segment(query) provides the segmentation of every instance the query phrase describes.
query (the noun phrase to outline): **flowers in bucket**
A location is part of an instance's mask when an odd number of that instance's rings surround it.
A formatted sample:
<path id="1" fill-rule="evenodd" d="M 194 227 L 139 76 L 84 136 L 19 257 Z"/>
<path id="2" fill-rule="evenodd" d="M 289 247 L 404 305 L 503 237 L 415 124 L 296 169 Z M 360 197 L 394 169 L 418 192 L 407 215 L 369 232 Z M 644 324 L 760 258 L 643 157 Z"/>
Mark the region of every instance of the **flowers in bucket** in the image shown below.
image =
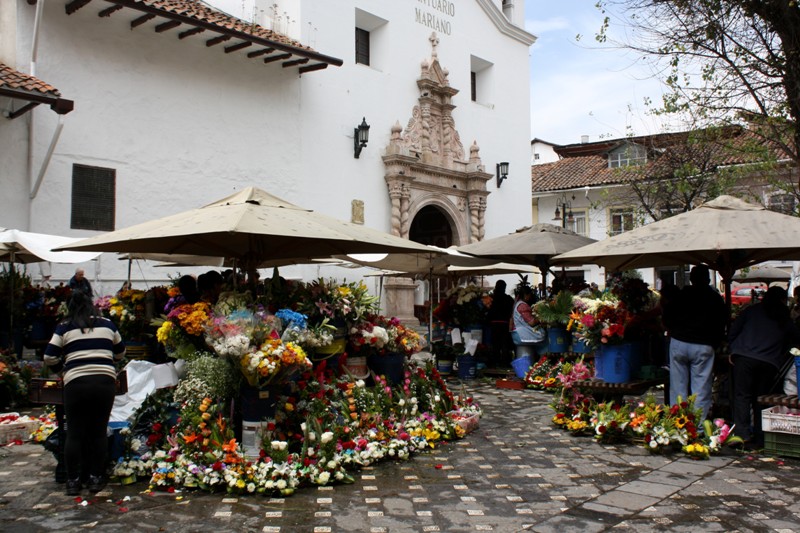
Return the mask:
<path id="1" fill-rule="evenodd" d="M 568 326 L 574 306 L 574 295 L 568 291 L 561 291 L 552 298 L 540 301 L 535 304 L 533 308 L 533 312 L 538 319 L 549 326 Z"/>
<path id="2" fill-rule="evenodd" d="M 583 299 L 581 304 L 585 306 L 583 312 L 580 316 L 577 331 L 578 338 L 583 339 L 588 346 L 595 349 L 606 344 L 622 344 L 625 340 L 626 329 L 633 317 L 622 303 L 614 299 L 600 300 L 591 300 Z"/>

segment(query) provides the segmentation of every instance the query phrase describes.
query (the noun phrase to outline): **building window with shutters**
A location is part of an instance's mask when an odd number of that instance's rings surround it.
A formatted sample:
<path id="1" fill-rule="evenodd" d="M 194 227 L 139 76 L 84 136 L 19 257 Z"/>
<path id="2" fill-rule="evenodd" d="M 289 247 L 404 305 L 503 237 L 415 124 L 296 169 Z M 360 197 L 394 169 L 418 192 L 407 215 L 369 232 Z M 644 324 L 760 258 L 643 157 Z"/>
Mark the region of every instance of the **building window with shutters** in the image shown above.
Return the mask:
<path id="1" fill-rule="evenodd" d="M 784 194 L 774 194 L 768 197 L 767 207 L 770 210 L 788 215 L 794 215 L 796 210 L 796 197 L 792 194 Z"/>
<path id="2" fill-rule="evenodd" d="M 355 62 L 366 65 L 370 65 L 370 32 L 357 27 L 355 30 Z"/>
<path id="3" fill-rule="evenodd" d="M 115 227 L 115 205 L 116 171 L 112 169 L 73 164 L 71 207 L 71 228 L 101 231 L 113 231 Z"/>
<path id="4" fill-rule="evenodd" d="M 610 221 L 609 234 L 610 236 L 617 235 L 634 228 L 634 214 L 632 208 L 615 208 L 609 210 L 609 217 Z"/>

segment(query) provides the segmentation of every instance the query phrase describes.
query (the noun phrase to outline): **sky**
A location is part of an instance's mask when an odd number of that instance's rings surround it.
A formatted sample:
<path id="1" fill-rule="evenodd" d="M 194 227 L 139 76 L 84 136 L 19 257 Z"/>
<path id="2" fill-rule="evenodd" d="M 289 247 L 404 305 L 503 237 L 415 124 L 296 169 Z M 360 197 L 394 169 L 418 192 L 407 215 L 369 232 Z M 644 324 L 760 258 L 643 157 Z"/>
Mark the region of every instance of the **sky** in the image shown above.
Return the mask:
<path id="1" fill-rule="evenodd" d="M 647 96 L 657 104 L 661 101 L 662 85 L 652 74 L 651 68 L 627 51 L 596 43 L 594 36 L 601 26 L 604 15 L 595 8 L 596 0 L 525 0 L 526 29 L 538 37 L 531 49 L 531 136 L 556 144 L 569 144 L 581 142 L 581 135 L 588 135 L 590 142 L 632 134 L 639 135 L 659 133 L 664 131 L 657 118 L 650 116 L 644 101 Z M 582 39 L 578 42 L 575 37 L 582 34 Z"/>

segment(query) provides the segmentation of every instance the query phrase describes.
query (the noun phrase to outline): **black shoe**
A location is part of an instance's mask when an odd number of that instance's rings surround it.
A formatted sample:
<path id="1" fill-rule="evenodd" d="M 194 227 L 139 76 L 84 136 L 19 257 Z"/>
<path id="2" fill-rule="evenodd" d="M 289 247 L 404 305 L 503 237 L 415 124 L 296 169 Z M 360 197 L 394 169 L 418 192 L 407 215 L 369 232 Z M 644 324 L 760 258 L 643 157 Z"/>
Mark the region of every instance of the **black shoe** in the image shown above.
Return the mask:
<path id="1" fill-rule="evenodd" d="M 67 479 L 66 484 L 66 496 L 79 496 L 81 489 L 81 481 L 78 477 L 77 479 Z"/>
<path id="2" fill-rule="evenodd" d="M 88 490 L 93 493 L 96 493 L 102 490 L 106 485 L 106 481 L 104 476 L 93 476 L 93 475 L 89 477 Z"/>

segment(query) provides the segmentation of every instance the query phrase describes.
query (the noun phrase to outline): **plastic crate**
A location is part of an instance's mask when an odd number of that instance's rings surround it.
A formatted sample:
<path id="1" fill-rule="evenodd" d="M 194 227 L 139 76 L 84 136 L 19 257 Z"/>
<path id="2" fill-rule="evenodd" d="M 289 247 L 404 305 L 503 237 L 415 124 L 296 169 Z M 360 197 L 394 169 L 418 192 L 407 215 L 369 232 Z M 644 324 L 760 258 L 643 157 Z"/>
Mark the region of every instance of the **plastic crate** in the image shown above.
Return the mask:
<path id="1" fill-rule="evenodd" d="M 764 432 L 780 433 L 796 435 L 800 435 L 800 410 L 790 408 L 782 406 L 774 406 L 762 411 L 762 428 Z"/>
<path id="2" fill-rule="evenodd" d="M 785 433 L 769 432 L 765 432 L 764 449 L 768 454 L 797 458 L 800 458 L 800 435 Z"/>
<path id="3" fill-rule="evenodd" d="M 0 445 L 4 445 L 16 441 L 28 441 L 32 432 L 33 432 L 39 427 L 40 423 L 38 420 L 21 420 L 13 422 L 8 422 L 0 424 Z"/>
<path id="4" fill-rule="evenodd" d="M 61 379 L 32 378 L 29 388 L 29 402 L 36 404 L 44 404 L 59 405 L 63 404 L 63 384 Z"/>

